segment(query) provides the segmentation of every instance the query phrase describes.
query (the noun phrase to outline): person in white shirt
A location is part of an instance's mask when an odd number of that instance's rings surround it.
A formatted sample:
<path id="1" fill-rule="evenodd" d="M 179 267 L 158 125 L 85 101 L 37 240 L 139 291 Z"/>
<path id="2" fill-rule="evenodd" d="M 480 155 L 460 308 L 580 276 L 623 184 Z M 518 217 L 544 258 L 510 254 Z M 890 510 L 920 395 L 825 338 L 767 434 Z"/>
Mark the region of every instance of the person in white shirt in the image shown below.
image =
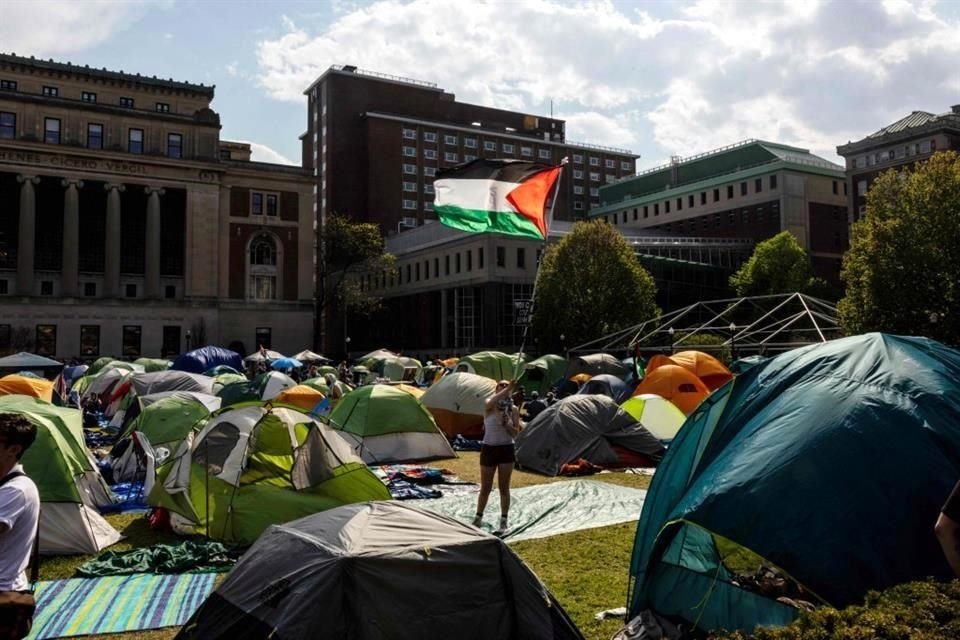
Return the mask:
<path id="1" fill-rule="evenodd" d="M 485 400 L 484 430 L 480 455 L 481 480 L 476 513 L 473 523 L 477 528 L 481 526 L 484 512 L 493 483 L 494 475 L 497 474 L 500 499 L 501 516 L 497 532 L 506 532 L 510 502 L 510 483 L 515 460 L 514 449 L 514 440 L 520 429 L 519 408 L 515 406 L 511 398 L 514 383 L 502 379 L 496 386 L 495 392 Z"/>
<path id="2" fill-rule="evenodd" d="M 26 572 L 31 556 L 39 518 L 40 502 L 37 487 L 24 473 L 20 459 L 36 438 L 36 427 L 22 416 L 11 414 L 0 414 L 0 596 L 5 592 L 26 592 L 30 587 Z M 14 630 L 22 621 L 23 612 L 11 607 L 0 607 L 0 638 L 17 637 Z M 25 629 L 29 632 L 29 618 Z"/>

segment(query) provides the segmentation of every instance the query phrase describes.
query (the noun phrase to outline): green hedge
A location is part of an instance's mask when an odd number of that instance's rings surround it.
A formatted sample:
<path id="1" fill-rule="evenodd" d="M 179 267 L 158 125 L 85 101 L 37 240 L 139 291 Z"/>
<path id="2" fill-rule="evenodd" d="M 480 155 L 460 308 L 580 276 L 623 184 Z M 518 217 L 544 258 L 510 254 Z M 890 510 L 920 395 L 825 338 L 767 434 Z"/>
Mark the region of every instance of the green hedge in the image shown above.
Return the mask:
<path id="1" fill-rule="evenodd" d="M 748 635 L 740 632 L 710 634 L 714 640 L 939 640 L 960 638 L 960 580 L 944 583 L 928 580 L 900 585 L 882 592 L 869 592 L 864 605 L 839 610 L 827 608 L 804 614 L 790 626 L 779 628 L 761 628 Z"/>

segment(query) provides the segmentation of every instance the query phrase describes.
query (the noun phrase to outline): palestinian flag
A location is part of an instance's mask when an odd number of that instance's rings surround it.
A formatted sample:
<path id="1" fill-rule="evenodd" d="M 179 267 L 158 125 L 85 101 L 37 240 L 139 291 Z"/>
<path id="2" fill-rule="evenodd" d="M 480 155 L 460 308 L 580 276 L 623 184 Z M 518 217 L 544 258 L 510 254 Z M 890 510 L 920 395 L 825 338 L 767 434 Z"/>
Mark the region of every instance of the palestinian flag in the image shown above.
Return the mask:
<path id="1" fill-rule="evenodd" d="M 464 231 L 478 233 L 487 232 L 544 239 L 547 232 L 545 216 L 546 203 L 560 174 L 561 167 L 516 160 L 478 159 L 455 167 L 438 171 L 434 183 L 435 195 L 434 208 L 443 224 Z"/>

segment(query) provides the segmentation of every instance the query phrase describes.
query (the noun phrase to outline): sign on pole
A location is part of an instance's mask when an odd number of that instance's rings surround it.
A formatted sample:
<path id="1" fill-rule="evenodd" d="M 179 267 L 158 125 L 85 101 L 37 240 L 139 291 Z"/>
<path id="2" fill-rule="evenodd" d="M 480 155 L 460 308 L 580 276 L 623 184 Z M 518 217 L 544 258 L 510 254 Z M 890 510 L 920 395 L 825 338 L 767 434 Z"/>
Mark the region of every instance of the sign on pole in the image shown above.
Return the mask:
<path id="1" fill-rule="evenodd" d="M 514 300 L 514 324 L 518 326 L 528 326 L 530 323 L 530 318 L 532 310 L 532 300 L 528 299 L 523 300 Z"/>

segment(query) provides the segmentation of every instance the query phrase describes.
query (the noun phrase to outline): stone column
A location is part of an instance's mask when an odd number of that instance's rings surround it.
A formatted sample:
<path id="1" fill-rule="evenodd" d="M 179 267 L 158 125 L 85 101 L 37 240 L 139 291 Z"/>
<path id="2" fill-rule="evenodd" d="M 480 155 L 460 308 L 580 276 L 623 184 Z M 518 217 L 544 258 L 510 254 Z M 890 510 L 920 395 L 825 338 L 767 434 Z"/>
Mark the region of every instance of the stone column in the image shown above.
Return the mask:
<path id="1" fill-rule="evenodd" d="M 82 188 L 84 183 L 80 180 L 74 179 L 62 179 L 62 186 L 66 188 L 64 196 L 63 239 L 61 277 L 61 292 L 64 297 L 74 297 L 78 295 L 79 220 L 79 200 L 78 189 Z"/>
<path id="2" fill-rule="evenodd" d="M 23 296 L 33 295 L 36 221 L 36 202 L 34 186 L 40 182 L 37 176 L 18 175 L 17 179 L 21 184 L 19 210 L 18 252 L 17 271 L 17 294 Z"/>
<path id="3" fill-rule="evenodd" d="M 115 184 L 109 183 L 104 185 L 107 194 L 105 245 L 105 297 L 120 297 L 120 266 L 121 244 L 121 208 L 120 193 L 126 189 L 122 184 Z"/>
<path id="4" fill-rule="evenodd" d="M 145 298 L 160 298 L 160 287 L 161 221 L 160 198 L 165 192 L 163 188 L 147 187 L 145 191 L 148 197 L 146 219 L 145 258 Z"/>

